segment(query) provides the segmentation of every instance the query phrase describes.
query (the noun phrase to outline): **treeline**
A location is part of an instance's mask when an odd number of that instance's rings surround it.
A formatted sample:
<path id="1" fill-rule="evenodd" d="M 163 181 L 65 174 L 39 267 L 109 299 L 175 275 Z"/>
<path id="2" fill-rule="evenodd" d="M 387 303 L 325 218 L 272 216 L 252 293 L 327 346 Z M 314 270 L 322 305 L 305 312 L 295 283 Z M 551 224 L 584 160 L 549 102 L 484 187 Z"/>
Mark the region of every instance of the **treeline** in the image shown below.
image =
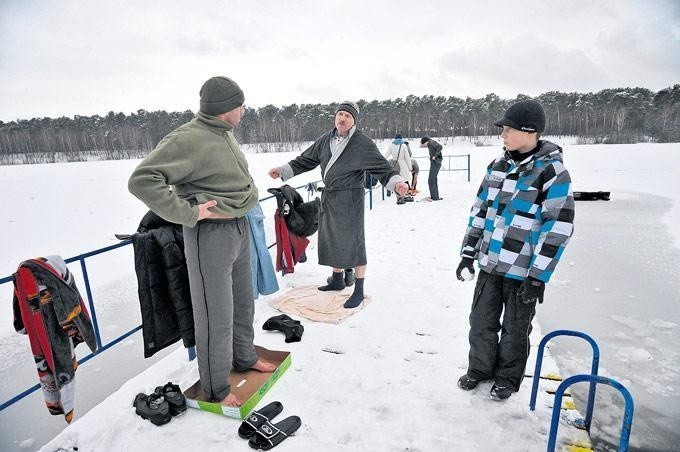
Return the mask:
<path id="1" fill-rule="evenodd" d="M 25 163 L 80 160 L 91 158 L 110 159 L 135 158 L 145 156 L 165 134 L 194 117 L 192 111 L 174 112 L 140 110 L 129 115 L 111 112 L 104 116 L 82 116 L 54 118 L 37 118 L 0 123 L 0 163 Z M 655 92 L 642 88 L 607 89 L 596 93 L 573 93 L 547 92 L 535 98 L 545 106 L 547 114 L 546 135 L 569 135 L 582 137 L 584 142 L 601 143 L 624 143 L 645 141 L 664 142 L 680 142 L 680 84 Z M 442 137 L 465 136 L 473 140 L 477 137 L 495 135 L 499 130 L 492 124 L 512 102 L 530 97 L 521 95 L 514 99 L 502 99 L 493 93 L 481 98 L 415 96 L 386 100 L 358 101 L 360 112 L 359 127 L 375 139 L 389 138 L 398 132 L 407 137 L 432 136 Z M 295 149 L 298 143 L 313 140 L 332 127 L 333 115 L 337 104 L 294 104 L 281 107 L 270 105 L 256 109 L 248 108 L 236 134 L 241 143 L 256 144 L 259 152 Z"/>

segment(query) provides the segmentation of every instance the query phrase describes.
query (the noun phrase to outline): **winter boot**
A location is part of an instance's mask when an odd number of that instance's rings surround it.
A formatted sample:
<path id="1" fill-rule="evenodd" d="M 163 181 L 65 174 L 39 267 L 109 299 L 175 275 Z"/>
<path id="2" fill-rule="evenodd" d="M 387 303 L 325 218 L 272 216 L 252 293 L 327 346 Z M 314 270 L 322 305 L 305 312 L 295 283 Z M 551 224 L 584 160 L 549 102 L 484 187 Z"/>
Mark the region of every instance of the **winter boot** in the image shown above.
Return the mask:
<path id="1" fill-rule="evenodd" d="M 275 330 L 283 332 L 285 335 L 285 342 L 288 343 L 301 341 L 301 338 L 304 331 L 304 326 L 297 320 L 292 319 L 287 314 L 281 314 L 283 315 L 274 316 L 265 321 L 262 327 L 263 330 Z"/>
<path id="2" fill-rule="evenodd" d="M 479 381 L 471 378 L 466 374 L 459 378 L 458 383 L 459 388 L 468 391 L 473 389 L 478 385 Z"/>
<path id="3" fill-rule="evenodd" d="M 331 282 L 324 286 L 318 287 L 318 290 L 323 291 L 333 291 L 333 290 L 337 291 L 341 290 L 345 288 L 344 278 L 344 274 L 341 270 L 341 272 L 333 272 Z"/>
<path id="4" fill-rule="evenodd" d="M 355 275 L 354 270 L 350 268 L 351 269 L 345 269 L 344 278 L 345 285 L 346 287 L 350 287 L 354 284 L 356 279 Z"/>
<path id="5" fill-rule="evenodd" d="M 170 421 L 172 417 L 169 404 L 163 395 L 154 393 L 148 395 L 141 393 L 135 397 L 133 404 L 136 414 L 145 419 L 147 419 L 157 426 L 162 425 Z"/>
<path id="6" fill-rule="evenodd" d="M 354 269 L 350 268 L 351 269 L 345 269 L 344 272 L 344 282 L 346 287 L 349 287 L 353 285 L 355 281 Z M 327 283 L 330 285 L 333 279 L 333 276 L 329 276 L 327 279 Z"/>
<path id="7" fill-rule="evenodd" d="M 491 387 L 490 396 L 491 399 L 497 401 L 502 401 L 507 399 L 511 396 L 514 391 L 508 387 L 499 386 L 495 384 Z"/>
<path id="8" fill-rule="evenodd" d="M 163 386 L 159 386 L 155 388 L 155 393 L 164 396 L 168 403 L 172 416 L 178 416 L 184 414 L 187 408 L 185 398 L 179 386 L 169 382 Z"/>

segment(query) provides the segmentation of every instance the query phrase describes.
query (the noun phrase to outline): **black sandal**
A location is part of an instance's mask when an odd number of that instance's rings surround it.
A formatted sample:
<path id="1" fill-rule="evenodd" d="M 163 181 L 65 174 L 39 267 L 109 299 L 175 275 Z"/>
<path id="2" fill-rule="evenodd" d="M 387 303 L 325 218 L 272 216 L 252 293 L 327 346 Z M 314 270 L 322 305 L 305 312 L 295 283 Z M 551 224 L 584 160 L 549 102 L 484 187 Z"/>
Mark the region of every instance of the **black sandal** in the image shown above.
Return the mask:
<path id="1" fill-rule="evenodd" d="M 267 421 L 257 429 L 255 433 L 250 439 L 248 444 L 251 448 L 259 450 L 269 450 L 279 444 L 296 431 L 301 425 L 301 419 L 297 416 L 291 416 L 276 424 L 272 424 Z"/>
<path id="2" fill-rule="evenodd" d="M 277 401 L 274 401 L 258 410 L 252 411 L 241 424 L 238 430 L 239 436 L 244 439 L 250 439 L 256 432 L 258 428 L 278 415 L 282 411 L 283 407 L 281 403 Z"/>

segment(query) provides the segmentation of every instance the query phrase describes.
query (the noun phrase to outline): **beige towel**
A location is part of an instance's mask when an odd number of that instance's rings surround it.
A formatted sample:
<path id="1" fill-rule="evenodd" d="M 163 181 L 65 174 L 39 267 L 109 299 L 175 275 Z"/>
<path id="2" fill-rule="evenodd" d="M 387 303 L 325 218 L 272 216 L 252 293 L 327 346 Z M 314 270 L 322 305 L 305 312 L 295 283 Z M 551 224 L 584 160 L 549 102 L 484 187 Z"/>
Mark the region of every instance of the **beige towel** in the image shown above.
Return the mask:
<path id="1" fill-rule="evenodd" d="M 343 306 L 345 302 L 353 292 L 353 287 L 346 288 L 341 291 L 319 291 L 316 286 L 300 286 L 290 290 L 278 297 L 270 300 L 271 306 L 284 313 L 303 317 L 314 321 L 337 324 L 344 320 L 348 317 L 364 308 L 371 301 L 370 297 L 365 296 L 363 303 L 356 308 L 348 309 Z"/>

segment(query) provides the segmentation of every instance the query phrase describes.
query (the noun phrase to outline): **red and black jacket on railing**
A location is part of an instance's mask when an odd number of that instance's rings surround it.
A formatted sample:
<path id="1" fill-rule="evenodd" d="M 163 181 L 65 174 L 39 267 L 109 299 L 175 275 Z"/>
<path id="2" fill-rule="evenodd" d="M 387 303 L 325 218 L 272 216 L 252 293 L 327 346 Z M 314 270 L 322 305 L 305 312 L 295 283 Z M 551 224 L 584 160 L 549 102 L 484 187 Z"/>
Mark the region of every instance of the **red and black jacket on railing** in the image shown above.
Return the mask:
<path id="1" fill-rule="evenodd" d="M 306 262 L 305 251 L 309 241 L 306 237 L 315 233 L 318 229 L 319 199 L 317 198 L 309 202 L 304 202 L 300 194 L 292 186 L 284 185 L 279 188 L 271 188 L 267 191 L 275 196 L 277 203 L 277 209 L 275 215 L 275 227 L 277 251 L 276 264 L 276 270 L 281 271 L 283 275 L 294 272 L 294 265 L 299 262 Z"/>
<path id="2" fill-rule="evenodd" d="M 59 256 L 49 256 L 45 258 L 37 258 L 22 262 L 14 275 L 14 291 L 13 306 L 15 331 L 28 335 L 46 405 L 51 414 L 56 415 L 64 414 L 66 421 L 70 423 L 73 418 L 75 387 L 75 371 L 78 365 L 75 353 L 75 347 L 84 341 L 94 353 L 97 348 L 95 333 L 86 307 L 64 260 Z"/>

